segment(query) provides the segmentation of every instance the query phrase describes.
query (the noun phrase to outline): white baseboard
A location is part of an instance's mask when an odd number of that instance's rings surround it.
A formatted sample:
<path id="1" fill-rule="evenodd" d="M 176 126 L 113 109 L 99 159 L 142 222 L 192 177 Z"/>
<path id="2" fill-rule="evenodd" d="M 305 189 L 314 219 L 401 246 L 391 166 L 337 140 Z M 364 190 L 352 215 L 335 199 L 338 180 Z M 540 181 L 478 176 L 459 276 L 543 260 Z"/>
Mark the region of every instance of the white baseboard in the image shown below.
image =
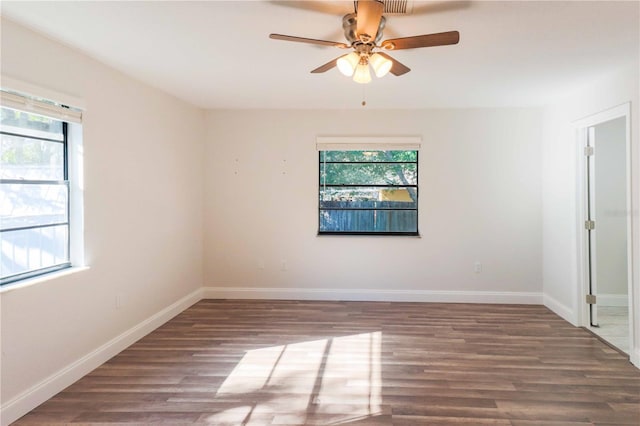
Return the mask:
<path id="1" fill-rule="evenodd" d="M 579 322 L 577 314 L 574 310 L 559 302 L 553 298 L 545 294 L 543 304 L 548 308 L 559 316 L 573 325 L 577 327 L 579 326 Z"/>
<path id="2" fill-rule="evenodd" d="M 3 404 L 0 408 L 0 425 L 5 426 L 18 419 L 39 405 L 78 380 L 135 342 L 160 326 L 198 301 L 202 299 L 202 289 L 200 288 L 167 307 L 128 330 L 86 355 L 53 374 L 37 384 Z"/>
<path id="3" fill-rule="evenodd" d="M 597 294 L 597 303 L 599 306 L 620 307 L 627 307 L 629 298 L 627 294 Z"/>
<path id="4" fill-rule="evenodd" d="M 261 288 L 239 287 L 203 287 L 203 297 L 207 299 L 252 299 L 275 300 L 317 300 L 340 301 L 374 301 L 397 302 L 429 302 L 452 303 L 488 303 L 511 304 L 542 304 L 542 293 L 532 292 L 503 292 L 481 291 L 442 291 L 420 290 L 389 290 L 367 289 L 329 289 L 307 288 Z"/>
<path id="5" fill-rule="evenodd" d="M 636 348 L 630 351 L 630 361 L 633 365 L 639 369 L 640 369 L 640 349 Z"/>

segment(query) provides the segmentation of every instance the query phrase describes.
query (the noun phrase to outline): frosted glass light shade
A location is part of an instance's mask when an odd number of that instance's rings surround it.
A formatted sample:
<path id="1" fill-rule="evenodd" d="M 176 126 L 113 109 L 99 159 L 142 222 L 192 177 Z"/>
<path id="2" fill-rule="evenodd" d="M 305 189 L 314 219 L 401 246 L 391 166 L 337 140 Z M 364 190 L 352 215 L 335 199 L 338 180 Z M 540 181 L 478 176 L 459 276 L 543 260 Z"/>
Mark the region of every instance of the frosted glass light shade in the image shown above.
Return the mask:
<path id="1" fill-rule="evenodd" d="M 371 80 L 371 76 L 368 64 L 358 64 L 355 70 L 353 80 L 358 83 L 363 84 L 369 83 Z"/>
<path id="2" fill-rule="evenodd" d="M 378 78 L 385 76 L 390 70 L 393 64 L 393 62 L 384 57 L 377 53 L 375 53 L 370 57 L 369 62 L 373 68 L 375 73 Z"/>
<path id="3" fill-rule="evenodd" d="M 348 76 L 352 76 L 360 60 L 359 54 L 355 52 L 352 52 L 348 54 L 341 57 L 337 60 L 337 66 L 339 70 L 343 75 Z"/>

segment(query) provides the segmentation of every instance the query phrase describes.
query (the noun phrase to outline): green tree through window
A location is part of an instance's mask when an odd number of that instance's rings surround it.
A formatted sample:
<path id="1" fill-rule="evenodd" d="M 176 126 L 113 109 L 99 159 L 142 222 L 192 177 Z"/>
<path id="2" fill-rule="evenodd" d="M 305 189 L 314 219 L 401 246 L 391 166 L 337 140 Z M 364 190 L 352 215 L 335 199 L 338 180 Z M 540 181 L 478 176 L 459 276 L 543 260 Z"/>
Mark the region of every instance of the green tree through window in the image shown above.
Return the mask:
<path id="1" fill-rule="evenodd" d="M 320 151 L 319 194 L 319 234 L 409 235 L 418 235 L 418 152 L 414 150 L 355 150 L 353 151 Z"/>

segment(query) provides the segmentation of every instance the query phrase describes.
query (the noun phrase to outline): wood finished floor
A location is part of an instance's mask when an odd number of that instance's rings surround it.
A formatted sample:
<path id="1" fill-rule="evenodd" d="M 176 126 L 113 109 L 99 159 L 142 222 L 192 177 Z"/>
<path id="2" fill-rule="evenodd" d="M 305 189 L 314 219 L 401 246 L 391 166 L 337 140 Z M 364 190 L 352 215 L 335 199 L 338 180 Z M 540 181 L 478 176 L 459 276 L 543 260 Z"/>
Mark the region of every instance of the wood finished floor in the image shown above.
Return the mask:
<path id="1" fill-rule="evenodd" d="M 15 425 L 69 423 L 150 423 L 240 425 L 309 424 L 354 425 L 636 425 L 640 424 L 640 373 L 623 356 L 586 331 L 572 326 L 541 306 L 460 304 L 207 300 L 201 301 L 17 421 Z"/>

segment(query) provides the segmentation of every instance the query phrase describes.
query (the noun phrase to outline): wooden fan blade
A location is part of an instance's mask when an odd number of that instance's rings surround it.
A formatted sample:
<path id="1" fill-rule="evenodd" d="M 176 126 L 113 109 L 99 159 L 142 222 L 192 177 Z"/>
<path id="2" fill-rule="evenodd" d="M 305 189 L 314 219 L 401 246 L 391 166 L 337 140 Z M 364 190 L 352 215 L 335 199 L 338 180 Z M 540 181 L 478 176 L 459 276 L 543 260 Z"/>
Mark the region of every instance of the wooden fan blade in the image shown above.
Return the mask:
<path id="1" fill-rule="evenodd" d="M 336 58 L 331 61 L 326 63 L 315 69 L 310 72 L 312 73 L 323 73 L 333 68 L 337 65 L 337 60 L 340 58 Z"/>
<path id="2" fill-rule="evenodd" d="M 401 38 L 391 39 L 383 41 L 381 45 L 382 48 L 388 50 L 395 50 L 428 47 L 457 44 L 459 41 L 459 31 L 449 31 L 451 32 L 436 33 L 432 34 Z"/>
<path id="3" fill-rule="evenodd" d="M 392 61 L 393 64 L 390 70 L 390 72 L 396 76 L 399 76 L 407 73 L 412 70 L 411 69 L 385 53 L 381 52 L 377 52 L 378 54 L 391 61 Z"/>
<path id="4" fill-rule="evenodd" d="M 330 41 L 314 39 L 292 36 L 277 34 L 271 34 L 268 36 L 272 39 L 304 43 L 320 45 L 331 46 L 341 48 L 346 48 L 350 47 L 347 44 L 339 42 Z"/>
<path id="5" fill-rule="evenodd" d="M 363 41 L 375 40 L 378 30 L 384 9 L 384 4 L 377 0 L 357 0 L 357 18 L 356 31 L 359 38 Z M 362 40 L 362 37 L 369 38 L 366 40 Z"/>

